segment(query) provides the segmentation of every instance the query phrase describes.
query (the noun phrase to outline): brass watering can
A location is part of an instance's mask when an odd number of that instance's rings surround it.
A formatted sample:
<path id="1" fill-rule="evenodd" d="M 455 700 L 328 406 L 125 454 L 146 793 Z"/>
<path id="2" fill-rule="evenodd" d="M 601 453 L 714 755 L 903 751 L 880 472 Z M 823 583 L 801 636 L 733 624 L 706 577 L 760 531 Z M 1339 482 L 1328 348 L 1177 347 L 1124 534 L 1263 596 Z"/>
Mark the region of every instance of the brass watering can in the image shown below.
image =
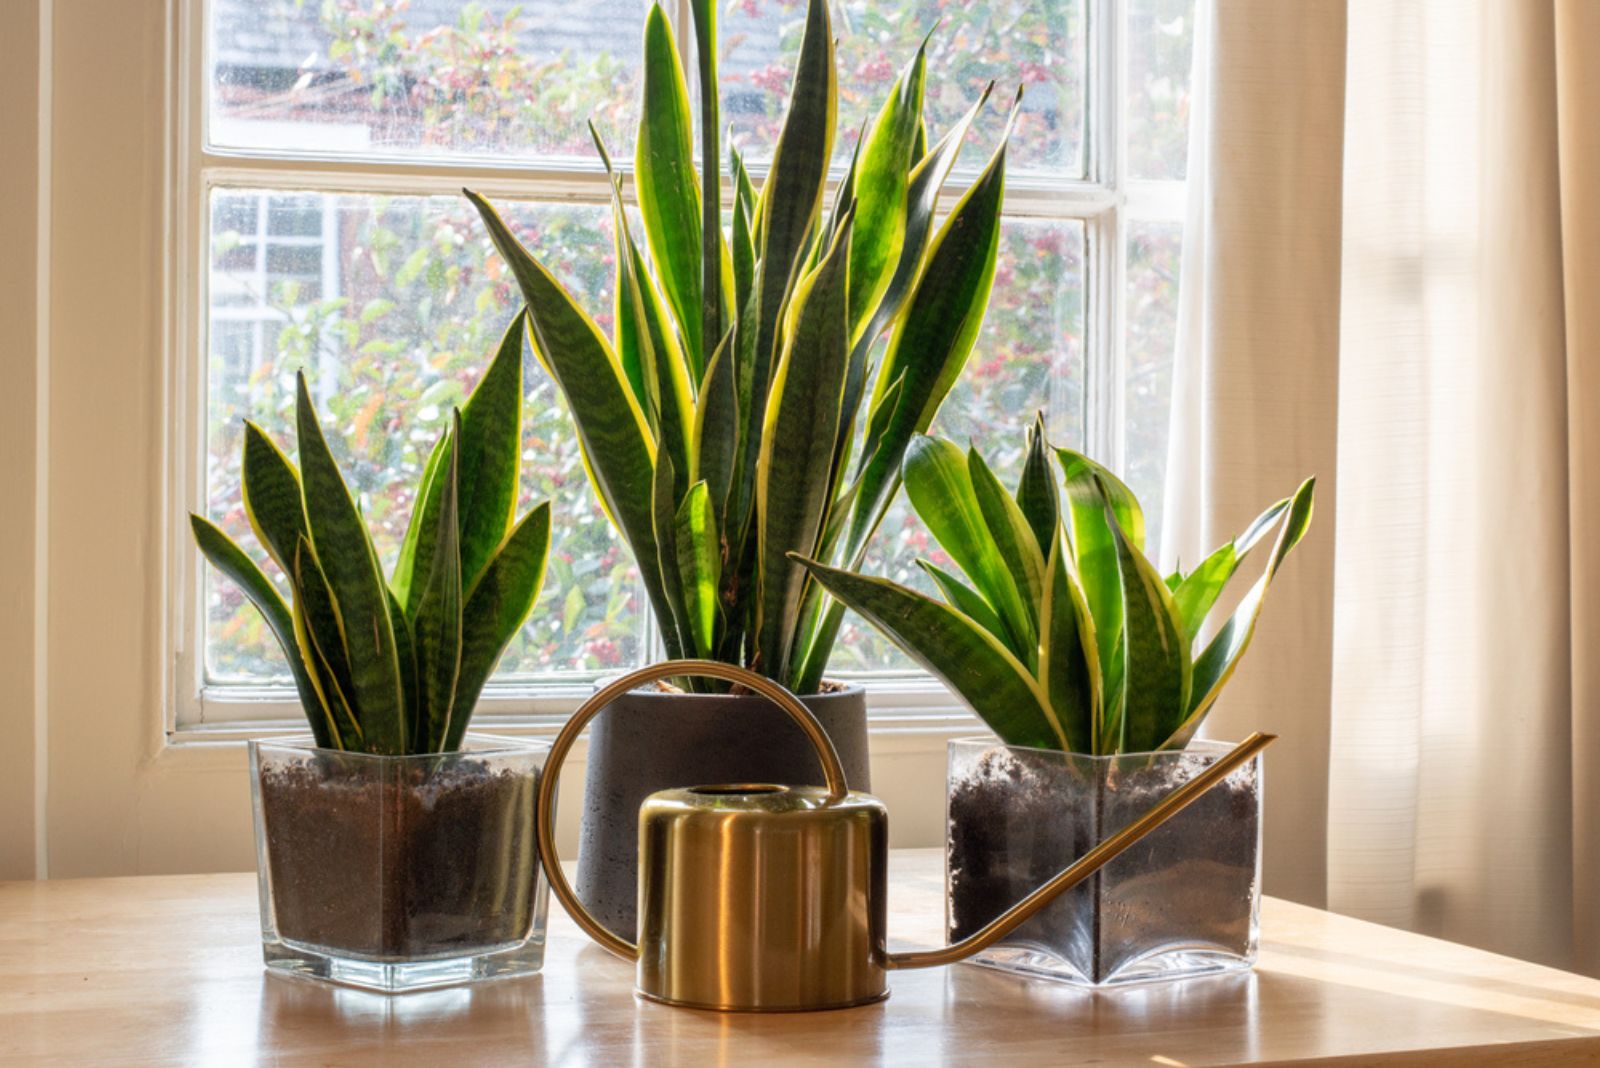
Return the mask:
<path id="1" fill-rule="evenodd" d="M 1275 740 L 1273 735 L 1255 734 L 983 928 L 953 945 L 930 951 L 890 953 L 886 949 L 887 811 L 879 799 L 848 789 L 834 746 L 810 711 L 781 685 L 737 666 L 703 660 L 680 660 L 646 667 L 603 687 L 579 708 L 556 738 L 537 793 L 537 834 L 542 865 L 558 900 L 582 929 L 611 953 L 636 962 L 638 994 L 667 1004 L 719 1011 L 793 1011 L 834 1009 L 870 1003 L 887 997 L 887 971 L 955 963 L 995 943 L 1215 785 Z M 561 765 L 584 726 L 617 697 L 646 682 L 686 676 L 713 677 L 740 684 L 776 702 L 806 732 L 820 760 L 827 787 L 745 783 L 708 785 L 660 791 L 647 798 L 640 810 L 638 945 L 603 927 L 579 902 L 559 864 L 552 811 Z"/>

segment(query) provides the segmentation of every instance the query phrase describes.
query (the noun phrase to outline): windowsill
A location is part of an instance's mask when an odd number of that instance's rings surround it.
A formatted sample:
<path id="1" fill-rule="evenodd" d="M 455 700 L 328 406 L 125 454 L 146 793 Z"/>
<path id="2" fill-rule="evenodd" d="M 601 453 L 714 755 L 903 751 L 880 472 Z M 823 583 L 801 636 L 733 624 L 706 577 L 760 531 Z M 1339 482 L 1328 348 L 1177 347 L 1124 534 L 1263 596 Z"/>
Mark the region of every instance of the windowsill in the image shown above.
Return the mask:
<path id="1" fill-rule="evenodd" d="M 986 732 L 985 726 L 941 685 L 931 680 L 898 679 L 866 682 L 870 734 L 874 749 L 881 752 L 923 751 L 956 737 Z M 196 722 L 183 721 L 165 731 L 166 746 L 178 749 L 240 745 L 251 740 L 306 734 L 292 690 L 274 687 L 248 690 L 229 686 L 225 698 L 204 692 L 198 696 Z M 592 691 L 590 685 L 530 688 L 503 687 L 482 697 L 472 727 L 478 732 L 519 737 L 554 737 L 568 717 Z"/>

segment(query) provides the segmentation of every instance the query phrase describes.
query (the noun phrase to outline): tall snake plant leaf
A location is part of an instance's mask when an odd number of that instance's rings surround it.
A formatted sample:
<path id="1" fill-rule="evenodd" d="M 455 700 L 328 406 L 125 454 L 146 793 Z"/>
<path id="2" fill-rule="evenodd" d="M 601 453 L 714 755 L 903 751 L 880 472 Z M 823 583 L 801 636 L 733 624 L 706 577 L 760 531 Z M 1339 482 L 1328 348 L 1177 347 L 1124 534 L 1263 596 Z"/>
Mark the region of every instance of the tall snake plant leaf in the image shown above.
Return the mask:
<path id="1" fill-rule="evenodd" d="M 681 655 L 686 654 L 691 618 L 685 604 L 680 578 L 676 540 L 677 499 L 673 487 L 679 481 L 670 455 L 658 447 L 651 501 L 653 530 L 658 557 L 656 561 L 666 599 L 672 613 L 670 631 Z M 684 681 L 691 690 L 699 689 L 700 680 L 690 677 Z"/>
<path id="2" fill-rule="evenodd" d="M 1046 698 L 1027 669 L 1001 642 L 959 612 L 925 595 L 881 578 L 863 576 L 803 559 L 799 562 L 836 598 L 874 625 L 923 667 L 961 696 L 1007 744 L 1048 748 L 1064 748 L 1067 743 L 1047 711 Z"/>
<path id="3" fill-rule="evenodd" d="M 991 95 L 995 83 L 990 82 L 971 107 L 925 156 L 920 156 L 909 177 L 905 229 L 898 263 L 887 288 L 865 329 L 859 331 L 861 343 L 870 344 L 878 338 L 899 310 L 921 271 L 941 192 L 965 142 L 965 137 Z"/>
<path id="4" fill-rule="evenodd" d="M 863 141 L 858 141 L 859 161 L 852 186 L 856 208 L 855 229 L 850 250 L 851 269 L 849 309 L 853 343 L 868 326 L 869 318 L 884 295 L 897 268 L 905 241 L 908 189 L 913 150 L 922 115 L 927 39 L 890 89 L 889 96 Z"/>
<path id="5" fill-rule="evenodd" d="M 877 526 L 898 483 L 901 461 L 912 438 L 926 430 L 964 365 L 982 321 L 992 287 L 1000 233 L 1000 211 L 1004 190 L 1006 140 L 1002 140 L 979 179 L 963 196 L 934 241 L 927 264 L 892 335 L 878 376 L 879 383 L 901 381 L 897 399 L 879 438 L 866 444 L 854 519 L 846 552 L 852 557 Z"/>
<path id="6" fill-rule="evenodd" d="M 837 94 L 832 32 L 827 0 L 810 0 L 789 105 L 760 197 L 756 246 L 759 262 L 755 283 L 757 309 L 752 368 L 752 405 L 747 420 L 752 436 L 765 418 L 765 403 L 777 355 L 779 318 L 798 279 L 808 236 L 816 224 L 821 207 L 834 140 L 837 110 Z M 759 442 L 749 442 L 746 455 L 755 456 Z"/>
<path id="7" fill-rule="evenodd" d="M 1198 641 L 1203 623 L 1228 582 L 1253 549 L 1262 541 L 1289 507 L 1290 501 L 1285 499 L 1273 504 L 1254 520 L 1241 535 L 1217 549 L 1177 584 L 1173 594 L 1190 641 Z"/>
<path id="8" fill-rule="evenodd" d="M 631 546 L 652 608 L 672 651 L 676 636 L 668 633 L 672 618 L 658 567 L 651 506 L 655 451 L 647 422 L 604 335 L 559 282 L 523 248 L 488 202 L 470 191 L 466 194 L 478 209 L 496 247 L 516 276 L 524 297 L 534 351 L 565 397 L 576 425 L 586 465 L 603 507 Z"/>
<path id="9" fill-rule="evenodd" d="M 1035 659 L 1037 650 L 1037 621 L 990 534 L 965 455 L 951 441 L 919 435 L 905 452 L 904 475 L 907 497 L 940 546 L 950 556 L 999 615 L 1009 637 L 1006 647 L 1026 665 Z"/>
<path id="10" fill-rule="evenodd" d="M 255 563 L 217 526 L 201 516 L 190 514 L 190 524 L 196 543 L 205 559 L 222 574 L 234 582 L 260 613 L 282 649 L 298 695 L 307 717 L 317 745 L 323 748 L 337 748 L 326 708 L 319 690 L 307 672 L 305 664 L 299 655 L 292 616 L 281 595 Z"/>
<path id="11" fill-rule="evenodd" d="M 550 505 L 544 501 L 528 513 L 515 527 L 465 596 L 459 673 L 453 706 L 468 711 L 475 706 L 484 685 L 508 643 L 522 627 L 537 600 L 544 578 L 550 542 Z M 453 717 L 444 747 L 447 752 L 458 749 L 469 719 L 465 715 Z"/>
<path id="12" fill-rule="evenodd" d="M 419 666 L 418 687 L 424 736 L 412 745 L 416 751 L 441 752 L 455 711 L 453 707 L 460 667 L 463 608 L 463 587 L 462 544 L 459 537 L 460 484 L 464 449 L 462 416 L 456 412 L 451 429 L 430 572 L 422 590 L 415 621 L 415 642 Z"/>
<path id="13" fill-rule="evenodd" d="M 352 685 L 347 647 L 337 606 L 325 577 L 316 561 L 309 538 L 297 538 L 291 569 L 297 593 L 293 611 L 297 622 L 296 632 L 305 659 L 312 665 L 325 708 L 329 712 L 333 730 L 342 741 L 340 748 L 361 749 L 364 735 L 351 703 Z"/>
<path id="14" fill-rule="evenodd" d="M 680 586 L 688 617 L 686 638 L 691 641 L 694 655 L 704 658 L 714 657 L 721 563 L 717 524 L 707 483 L 702 480 L 693 484 L 678 509 L 675 519 L 675 538 Z"/>
<path id="15" fill-rule="evenodd" d="M 312 544 L 341 614 L 351 668 L 351 700 L 369 751 L 378 754 L 398 754 L 406 752 L 406 712 L 396 645 L 388 613 L 387 592 L 378 562 L 360 515 L 323 436 L 302 372 L 297 377 L 297 427 L 304 503 Z"/>
<path id="16" fill-rule="evenodd" d="M 1105 467 L 1070 449 L 1055 450 L 1064 475 L 1070 543 L 1079 576 L 1095 626 L 1102 677 L 1102 698 L 1105 721 L 1114 725 L 1120 720 L 1123 704 L 1123 685 L 1126 667 L 1124 634 L 1122 574 L 1115 535 L 1106 517 L 1108 505 L 1118 527 L 1136 550 L 1142 548 L 1144 533 L 1143 513 L 1131 491 Z"/>
<path id="17" fill-rule="evenodd" d="M 1309 527 L 1313 512 L 1315 478 L 1305 480 L 1292 497 L 1266 569 L 1195 663 L 1188 717 L 1165 742 L 1164 747 L 1175 748 L 1186 744 L 1237 667 L 1253 636 L 1267 591 L 1286 558 L 1301 541 Z"/>
<path id="18" fill-rule="evenodd" d="M 661 5 L 653 4 L 647 16 L 644 33 L 642 106 L 636 142 L 635 169 L 637 196 L 651 254 L 661 274 L 662 285 L 683 334 L 692 373 L 698 378 L 704 362 L 701 199 L 693 151 L 689 96 L 670 23 Z"/>
<path id="19" fill-rule="evenodd" d="M 242 465 L 242 494 L 247 517 L 259 541 L 287 576 L 293 576 L 293 557 L 299 537 L 308 534 L 298 473 L 282 450 L 254 423 L 245 421 Z"/>
<path id="20" fill-rule="evenodd" d="M 388 592 L 389 613 L 396 640 L 398 658 L 400 663 L 402 686 L 408 711 L 407 722 L 407 737 L 413 748 L 417 747 L 419 740 L 426 737 L 425 713 L 419 679 L 420 674 L 414 630 L 391 586 Z"/>
<path id="21" fill-rule="evenodd" d="M 738 442 L 738 416 L 735 388 L 735 357 L 732 350 L 734 337 L 731 329 L 719 343 L 708 362 L 705 376 L 698 393 L 694 421 L 694 435 L 697 446 L 697 469 L 690 472 L 689 477 L 706 483 L 708 498 L 716 518 L 715 529 L 719 532 L 725 528 L 728 497 L 733 478 Z"/>
<path id="22" fill-rule="evenodd" d="M 700 154 L 706 185 L 702 199 L 701 248 L 718 248 L 722 242 L 719 143 L 721 128 L 717 62 L 717 0 L 691 0 L 690 6 L 695 34 L 700 112 Z M 725 333 L 725 316 L 733 310 L 726 303 L 733 298 L 728 279 L 724 278 L 722 259 L 702 256 L 701 281 L 703 298 L 702 338 L 706 346 L 714 345 Z"/>
<path id="23" fill-rule="evenodd" d="M 1045 590 L 1040 609 L 1040 643 L 1037 678 L 1040 688 L 1047 696 L 1047 705 L 1067 741 L 1068 751 L 1081 753 L 1094 752 L 1100 708 L 1099 671 L 1092 619 L 1066 553 L 1064 533 L 1058 526 L 1048 539 L 1049 554 L 1045 569 Z"/>
<path id="24" fill-rule="evenodd" d="M 1039 606 L 1044 599 L 1045 581 L 1045 560 L 1024 514 L 999 481 L 975 447 L 968 447 L 967 463 L 971 484 L 991 540 L 1005 563 L 1035 634 L 1040 633 Z"/>
<path id="25" fill-rule="evenodd" d="M 1004 623 L 982 595 L 960 580 L 927 560 L 919 558 L 916 563 L 932 580 L 948 604 L 980 626 L 1004 644 L 1011 640 Z"/>
<path id="26" fill-rule="evenodd" d="M 415 613 L 417 599 L 420 595 L 420 582 L 414 581 L 419 575 L 423 581 L 431 569 L 432 540 L 437 530 L 437 515 L 450 431 L 447 426 L 436 440 L 423 469 L 407 526 L 388 586 L 408 618 Z M 418 567 L 419 553 L 423 558 L 422 568 Z"/>
<path id="27" fill-rule="evenodd" d="M 1131 542 L 1106 500 L 1103 505 L 1105 521 L 1113 536 L 1124 590 L 1123 619 L 1126 663 L 1123 702 L 1123 752 L 1153 752 L 1181 723 L 1188 705 L 1192 668 L 1188 641 L 1171 594 L 1159 572 Z"/>
<path id="28" fill-rule="evenodd" d="M 492 360 L 461 411 L 458 499 L 460 562 L 462 583 L 470 583 L 487 563 L 511 526 L 518 493 L 518 474 L 522 448 L 523 356 L 526 335 L 524 315 L 518 314 L 508 326 Z M 445 455 L 443 434 L 425 469 L 422 485 L 394 570 L 391 587 L 412 621 L 418 609 L 412 586 L 425 582 L 431 573 L 445 482 L 441 469 Z"/>
<path id="29" fill-rule="evenodd" d="M 788 555 L 814 553 L 826 516 L 830 493 L 830 461 L 841 414 L 839 405 L 849 352 L 848 305 L 852 220 L 847 217 L 822 263 L 799 285 L 794 298 L 794 324 L 776 372 L 761 439 L 756 486 L 760 525 L 758 533 L 761 575 L 758 634 L 759 665 L 770 677 L 786 681 L 805 572 Z"/>
<path id="30" fill-rule="evenodd" d="M 630 340 L 638 349 L 632 361 L 638 364 L 644 390 L 644 406 L 660 447 L 664 447 L 672 460 L 678 481 L 673 490 L 679 495 L 687 488 L 687 479 L 693 462 L 694 404 L 685 358 L 654 283 L 633 240 L 621 194 L 621 187 L 613 172 L 610 157 L 597 130 L 591 122 L 591 133 L 611 181 L 613 216 L 617 256 L 617 331 L 620 356 L 622 343 Z M 623 358 L 625 371 L 630 360 Z"/>
<path id="31" fill-rule="evenodd" d="M 1056 536 L 1060 509 L 1059 497 L 1048 453 L 1043 412 L 1037 413 L 1028 433 L 1024 464 L 1015 497 L 1018 506 L 1024 515 L 1041 553 L 1048 556 L 1052 539 Z"/>

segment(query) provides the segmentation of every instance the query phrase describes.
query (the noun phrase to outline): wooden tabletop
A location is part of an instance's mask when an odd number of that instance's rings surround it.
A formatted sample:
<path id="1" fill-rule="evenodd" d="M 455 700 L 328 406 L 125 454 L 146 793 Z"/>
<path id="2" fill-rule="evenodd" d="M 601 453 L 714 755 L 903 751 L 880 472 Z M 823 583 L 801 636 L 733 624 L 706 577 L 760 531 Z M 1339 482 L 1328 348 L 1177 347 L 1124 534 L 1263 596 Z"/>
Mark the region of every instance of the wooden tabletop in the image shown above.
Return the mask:
<path id="1" fill-rule="evenodd" d="M 266 974 L 260 961 L 254 875 L 232 874 L 0 884 L 0 1064 L 100 1065 L 401 1064 L 725 1065 L 874 1063 L 1200 1066 L 1241 1064 L 1600 1065 L 1600 982 L 1271 899 L 1263 907 L 1264 948 L 1255 973 L 1094 993 L 969 966 L 892 974 L 888 1002 L 838 1012 L 758 1016 L 716 1015 L 654 1005 L 633 997 L 631 967 L 586 943 L 565 915 L 553 915 L 546 968 L 540 977 L 389 997 Z M 932 945 L 940 932 L 942 880 L 937 851 L 896 852 L 891 873 L 891 940 L 898 945 Z"/>

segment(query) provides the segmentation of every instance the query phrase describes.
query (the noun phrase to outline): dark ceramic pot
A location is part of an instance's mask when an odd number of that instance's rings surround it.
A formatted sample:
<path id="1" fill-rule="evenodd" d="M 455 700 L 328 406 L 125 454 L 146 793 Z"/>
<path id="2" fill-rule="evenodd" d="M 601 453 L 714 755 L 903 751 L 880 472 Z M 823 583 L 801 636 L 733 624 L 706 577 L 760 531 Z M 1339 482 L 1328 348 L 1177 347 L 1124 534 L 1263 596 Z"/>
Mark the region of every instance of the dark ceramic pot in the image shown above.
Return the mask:
<path id="1" fill-rule="evenodd" d="M 651 793 L 671 788 L 739 782 L 767 782 L 790 785 L 822 784 L 821 766 L 805 735 L 778 706 L 759 696 L 684 694 L 642 688 L 617 699 L 596 718 L 590 731 L 576 888 L 585 907 L 611 930 L 632 941 L 636 930 L 638 823 L 640 806 Z M 863 687 L 852 685 L 837 691 L 800 698 L 831 738 L 852 791 L 870 791 L 866 708 Z"/>

